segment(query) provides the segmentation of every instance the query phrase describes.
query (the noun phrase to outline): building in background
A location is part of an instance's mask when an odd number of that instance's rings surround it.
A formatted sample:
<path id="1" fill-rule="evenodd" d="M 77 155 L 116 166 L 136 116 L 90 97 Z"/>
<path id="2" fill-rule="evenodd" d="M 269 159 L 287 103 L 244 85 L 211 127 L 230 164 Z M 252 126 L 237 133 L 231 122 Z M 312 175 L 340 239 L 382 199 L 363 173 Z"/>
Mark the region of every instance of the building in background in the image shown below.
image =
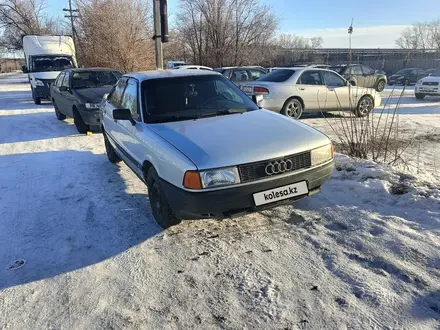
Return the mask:
<path id="1" fill-rule="evenodd" d="M 25 58 L 14 58 L 2 57 L 0 54 L 0 73 L 5 73 L 14 71 L 19 70 L 21 70 L 22 66 L 25 64 L 24 59 Z"/>

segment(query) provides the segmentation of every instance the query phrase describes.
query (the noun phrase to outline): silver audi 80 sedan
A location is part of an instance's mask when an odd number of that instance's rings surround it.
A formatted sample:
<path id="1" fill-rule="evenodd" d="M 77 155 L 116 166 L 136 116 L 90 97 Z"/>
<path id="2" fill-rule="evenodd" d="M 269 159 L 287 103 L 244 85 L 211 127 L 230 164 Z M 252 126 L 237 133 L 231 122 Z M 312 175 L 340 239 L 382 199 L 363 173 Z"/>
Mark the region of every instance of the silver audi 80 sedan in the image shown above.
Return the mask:
<path id="1" fill-rule="evenodd" d="M 357 116 L 362 117 L 368 115 L 368 113 L 381 104 L 381 95 L 371 88 L 359 87 L 351 86 L 345 79 L 335 72 L 330 70 L 324 69 L 305 67 L 295 67 L 293 68 L 284 68 L 275 70 L 254 82 L 249 82 L 241 85 L 241 89 L 250 97 L 256 96 L 261 107 L 298 119 L 305 112 L 335 111 L 336 110 L 353 111 Z"/>
<path id="2" fill-rule="evenodd" d="M 204 70 L 169 70 L 137 73 L 124 75 L 101 103 L 101 122 L 107 156 L 111 162 L 124 161 L 147 186 L 152 213 L 159 224 L 164 228 L 177 224 L 183 219 L 214 218 L 224 218 L 272 207 L 318 193 L 322 184 L 331 176 L 333 168 L 333 146 L 327 136 L 304 124 L 276 113 L 262 109 L 228 79 L 216 72 Z"/>

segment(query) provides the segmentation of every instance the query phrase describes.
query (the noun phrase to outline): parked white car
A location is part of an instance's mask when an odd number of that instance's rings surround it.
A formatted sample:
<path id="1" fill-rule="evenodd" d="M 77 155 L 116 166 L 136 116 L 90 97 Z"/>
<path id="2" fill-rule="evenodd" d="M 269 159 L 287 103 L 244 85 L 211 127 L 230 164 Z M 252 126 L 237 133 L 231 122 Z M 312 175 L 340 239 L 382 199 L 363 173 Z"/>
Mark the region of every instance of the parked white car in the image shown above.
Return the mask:
<path id="1" fill-rule="evenodd" d="M 416 83 L 415 90 L 415 95 L 417 99 L 422 99 L 426 97 L 424 96 L 435 96 L 439 97 L 440 95 L 440 69 L 437 69 L 437 70 L 433 72 L 428 76 L 421 79 Z"/>
<path id="2" fill-rule="evenodd" d="M 212 71 L 213 69 L 209 67 L 205 66 L 195 65 L 183 65 L 175 68 L 178 69 L 190 69 L 195 70 L 193 69 L 200 70 L 210 70 Z"/>
<path id="3" fill-rule="evenodd" d="M 124 161 L 147 186 L 152 212 L 158 223 L 165 228 L 177 224 L 183 219 L 216 218 L 230 217 L 277 206 L 319 192 L 322 184 L 330 177 L 333 170 L 333 147 L 328 137 L 311 127 L 273 112 L 261 109 L 230 81 L 220 74 L 213 71 L 197 70 L 166 70 L 124 75 L 101 104 L 100 117 L 107 155 L 111 162 Z"/>
<path id="4" fill-rule="evenodd" d="M 241 85 L 241 89 L 250 97 L 262 95 L 259 105 L 266 109 L 281 113 L 289 117 L 298 119 L 305 112 L 313 112 L 341 110 L 348 110 L 353 111 L 358 117 L 365 116 L 376 107 L 381 104 L 381 95 L 372 88 L 359 87 L 351 86 L 345 79 L 335 72 L 330 70 L 317 68 L 303 67 L 295 67 L 293 68 L 283 68 L 277 69 L 266 75 L 254 82 L 248 82 Z"/>

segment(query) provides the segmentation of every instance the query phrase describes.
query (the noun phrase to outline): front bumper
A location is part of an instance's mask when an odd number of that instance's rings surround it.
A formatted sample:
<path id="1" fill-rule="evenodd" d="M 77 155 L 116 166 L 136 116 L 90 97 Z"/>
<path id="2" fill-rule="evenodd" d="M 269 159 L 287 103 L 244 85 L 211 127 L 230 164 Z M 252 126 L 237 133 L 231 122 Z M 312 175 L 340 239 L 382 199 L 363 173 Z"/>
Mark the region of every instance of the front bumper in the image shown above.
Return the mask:
<path id="1" fill-rule="evenodd" d="M 34 88 L 32 88 L 33 93 L 33 97 L 36 98 L 49 99 L 51 98 L 50 93 L 50 85 L 48 84 L 43 85 L 45 86 L 37 86 Z"/>
<path id="2" fill-rule="evenodd" d="M 87 125 L 96 126 L 100 125 L 100 113 L 99 109 L 80 109 L 79 111 L 81 116 L 83 120 Z"/>
<path id="3" fill-rule="evenodd" d="M 415 89 L 415 93 L 418 94 L 430 96 L 440 96 L 440 86 L 434 86 L 436 85 L 431 86 L 427 85 L 416 85 Z"/>
<path id="4" fill-rule="evenodd" d="M 312 195 L 319 191 L 320 186 L 330 178 L 334 167 L 334 161 L 326 164 L 303 172 L 280 178 L 274 178 L 273 180 L 253 183 L 225 189 L 203 192 L 190 192 L 177 187 L 161 179 L 161 184 L 170 206 L 177 218 L 184 219 L 224 218 L 242 215 L 278 206 L 292 203 L 292 201 Z M 299 196 L 273 203 L 267 204 L 256 207 L 252 194 L 299 182 L 306 180 L 309 192 L 308 195 Z"/>

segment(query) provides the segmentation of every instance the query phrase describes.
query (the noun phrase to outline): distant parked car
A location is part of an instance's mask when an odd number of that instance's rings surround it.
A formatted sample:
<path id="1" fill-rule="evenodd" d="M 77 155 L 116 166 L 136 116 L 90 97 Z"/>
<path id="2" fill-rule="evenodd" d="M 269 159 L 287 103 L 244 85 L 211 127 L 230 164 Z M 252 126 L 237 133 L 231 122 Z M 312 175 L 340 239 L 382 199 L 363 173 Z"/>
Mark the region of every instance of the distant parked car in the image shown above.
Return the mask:
<path id="1" fill-rule="evenodd" d="M 388 85 L 405 85 L 414 84 L 421 78 L 425 76 L 425 73 L 423 69 L 417 68 L 407 68 L 398 71 L 394 74 L 389 77 Z"/>
<path id="2" fill-rule="evenodd" d="M 430 75 L 420 79 L 416 84 L 415 89 L 415 97 L 418 99 L 422 99 L 426 97 L 427 96 L 435 96 L 439 97 L 440 95 L 440 68 L 430 74 Z"/>
<path id="3" fill-rule="evenodd" d="M 438 68 L 434 68 L 436 69 L 429 69 L 424 71 L 423 76 L 425 76 L 425 77 L 430 75 L 438 70 Z"/>
<path id="4" fill-rule="evenodd" d="M 328 137 L 304 124 L 260 108 L 232 83 L 220 74 L 206 70 L 194 70 L 189 73 L 181 70 L 143 72 L 124 75 L 101 105 L 101 122 L 106 153 L 112 163 L 124 161 L 148 187 L 148 197 L 154 219 L 165 229 L 187 219 L 227 218 L 291 203 L 295 200 L 316 194 L 331 175 L 334 167 L 332 144 Z"/>
<path id="5" fill-rule="evenodd" d="M 209 67 L 205 66 L 195 65 L 181 65 L 183 66 L 179 66 L 174 69 L 188 69 L 205 70 L 210 70 L 212 71 L 213 69 Z"/>
<path id="6" fill-rule="evenodd" d="M 242 85 L 241 89 L 250 97 L 260 96 L 260 101 L 258 104 L 264 108 L 298 119 L 304 112 L 314 112 L 338 110 L 352 110 L 359 117 L 366 116 L 375 106 L 379 106 L 381 102 L 381 96 L 374 89 L 352 86 L 342 77 L 333 71 L 326 69 L 297 67 L 295 68 L 287 68 L 276 70 L 254 82 L 250 82 Z"/>
<path id="7" fill-rule="evenodd" d="M 330 67 L 330 69 L 336 72 L 342 76 L 350 82 L 354 86 L 358 86 L 362 87 L 373 88 L 377 91 L 381 92 L 385 87 L 387 83 L 387 79 L 386 75 L 382 74 L 368 66 L 359 64 L 344 64 Z"/>
<path id="8" fill-rule="evenodd" d="M 309 63 L 311 64 L 306 64 L 294 65 L 294 67 L 303 67 L 316 68 L 320 68 L 327 69 L 331 67 L 330 65 L 324 64 L 319 64 Z"/>
<path id="9" fill-rule="evenodd" d="M 222 68 L 218 68 L 214 69 L 214 70 L 220 73 L 235 84 L 239 86 L 244 83 L 251 81 L 255 81 L 266 74 L 266 70 L 264 68 L 252 67 L 226 67 Z"/>
<path id="10" fill-rule="evenodd" d="M 55 81 L 51 86 L 50 91 L 52 102 L 55 109 L 55 113 L 58 120 L 64 120 L 66 116 L 74 118 L 75 125 L 79 133 L 84 134 L 90 130 L 90 126 L 99 126 L 99 105 L 104 95 L 110 91 L 122 75 L 121 73 L 111 69 L 99 68 L 90 68 L 86 69 L 83 68 L 79 69 L 70 69 L 61 72 Z"/>

